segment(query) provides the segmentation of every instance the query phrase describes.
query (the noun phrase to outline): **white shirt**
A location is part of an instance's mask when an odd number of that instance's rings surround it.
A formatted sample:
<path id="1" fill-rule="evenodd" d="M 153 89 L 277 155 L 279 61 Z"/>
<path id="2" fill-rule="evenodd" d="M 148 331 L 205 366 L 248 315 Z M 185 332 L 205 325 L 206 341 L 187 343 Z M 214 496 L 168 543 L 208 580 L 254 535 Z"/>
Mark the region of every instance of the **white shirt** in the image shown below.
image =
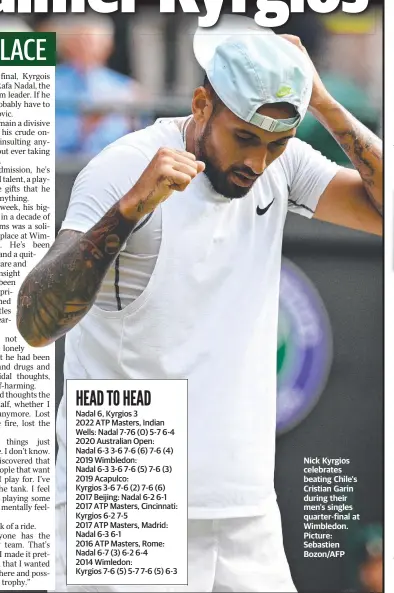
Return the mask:
<path id="1" fill-rule="evenodd" d="M 283 229 L 288 209 L 311 218 L 321 195 L 338 170 L 337 166 L 300 140 L 292 139 L 284 153 L 268 169 L 245 198 L 229 200 L 215 193 L 205 175 L 199 175 L 184 192 L 176 192 L 130 236 L 106 277 L 93 308 L 66 337 L 65 379 L 78 378 L 104 379 L 189 378 L 189 518 L 213 518 L 260 515 L 274 495 L 274 473 L 276 406 L 276 354 L 280 272 Z M 173 120 L 166 120 L 122 138 L 104 150 L 80 174 L 74 186 L 63 228 L 86 232 L 132 187 L 162 145 L 184 151 L 184 141 L 178 124 Z M 57 502 L 65 502 L 65 448 L 66 444 L 65 401 L 63 397 L 58 413 L 57 430 L 59 445 L 57 468 Z M 273 201 L 272 207 L 262 216 L 257 215 L 256 207 L 264 208 Z"/>

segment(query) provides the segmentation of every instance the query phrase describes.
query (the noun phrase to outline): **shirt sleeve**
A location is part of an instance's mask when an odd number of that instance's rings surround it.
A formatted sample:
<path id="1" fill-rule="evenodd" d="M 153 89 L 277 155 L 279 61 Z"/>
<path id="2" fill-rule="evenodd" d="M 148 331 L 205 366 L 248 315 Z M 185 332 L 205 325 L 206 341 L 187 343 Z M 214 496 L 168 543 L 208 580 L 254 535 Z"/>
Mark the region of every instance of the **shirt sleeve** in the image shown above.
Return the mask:
<path id="1" fill-rule="evenodd" d="M 289 192 L 288 203 L 288 210 L 309 218 L 313 217 L 320 198 L 324 191 L 339 170 L 339 166 L 306 143 L 296 138 L 289 141 L 288 149 L 283 154 L 282 165 L 284 169 L 287 180 Z"/>
<path id="2" fill-rule="evenodd" d="M 77 177 L 73 186 L 67 211 L 60 230 L 74 230 L 84 233 L 91 229 L 108 211 L 111 207 L 131 189 L 139 178 L 149 163 L 149 158 L 134 146 L 110 146 L 105 149 L 86 166 Z"/>

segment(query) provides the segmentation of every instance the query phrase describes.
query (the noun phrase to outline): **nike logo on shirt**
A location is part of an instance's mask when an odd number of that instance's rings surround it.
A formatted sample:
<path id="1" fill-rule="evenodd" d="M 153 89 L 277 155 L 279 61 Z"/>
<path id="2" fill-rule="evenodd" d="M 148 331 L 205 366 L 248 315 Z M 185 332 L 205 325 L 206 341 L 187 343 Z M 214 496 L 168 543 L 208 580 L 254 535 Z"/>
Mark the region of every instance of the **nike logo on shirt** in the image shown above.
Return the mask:
<path id="1" fill-rule="evenodd" d="M 275 200 L 275 197 L 270 204 L 264 208 L 260 208 L 258 205 L 256 211 L 259 216 L 264 215 L 269 209 L 272 205 Z"/>

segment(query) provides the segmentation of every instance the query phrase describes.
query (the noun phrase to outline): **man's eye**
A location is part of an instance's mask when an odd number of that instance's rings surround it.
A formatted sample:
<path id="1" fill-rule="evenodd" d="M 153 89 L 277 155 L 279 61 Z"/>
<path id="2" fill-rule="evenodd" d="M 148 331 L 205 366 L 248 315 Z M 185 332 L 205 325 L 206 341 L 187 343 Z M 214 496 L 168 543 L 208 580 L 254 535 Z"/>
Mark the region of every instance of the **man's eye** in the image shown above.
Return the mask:
<path id="1" fill-rule="evenodd" d="M 281 147 L 286 146 L 289 140 L 289 138 L 287 138 L 283 140 L 279 140 L 275 142 L 271 143 L 274 147 Z"/>
<path id="2" fill-rule="evenodd" d="M 248 136 L 237 134 L 236 133 L 236 138 L 242 141 L 249 141 L 253 138 L 252 137 L 247 135 Z"/>

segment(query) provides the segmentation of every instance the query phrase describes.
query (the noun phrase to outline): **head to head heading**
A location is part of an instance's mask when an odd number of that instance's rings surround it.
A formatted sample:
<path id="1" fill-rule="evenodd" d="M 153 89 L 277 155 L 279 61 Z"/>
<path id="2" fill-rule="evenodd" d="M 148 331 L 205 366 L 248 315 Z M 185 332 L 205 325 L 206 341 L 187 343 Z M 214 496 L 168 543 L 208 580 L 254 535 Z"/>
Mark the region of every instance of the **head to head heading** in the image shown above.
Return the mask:
<path id="1" fill-rule="evenodd" d="M 262 29 L 250 18 L 226 14 L 215 28 L 197 28 L 194 39 L 194 54 L 206 73 L 204 85 L 195 90 L 192 103 L 196 157 L 206 163 L 205 172 L 215 191 L 229 198 L 240 198 L 245 196 L 270 164 L 282 154 L 306 113 L 312 93 L 313 73 L 308 60 L 298 48 L 285 39 L 276 35 L 269 29 Z"/>

